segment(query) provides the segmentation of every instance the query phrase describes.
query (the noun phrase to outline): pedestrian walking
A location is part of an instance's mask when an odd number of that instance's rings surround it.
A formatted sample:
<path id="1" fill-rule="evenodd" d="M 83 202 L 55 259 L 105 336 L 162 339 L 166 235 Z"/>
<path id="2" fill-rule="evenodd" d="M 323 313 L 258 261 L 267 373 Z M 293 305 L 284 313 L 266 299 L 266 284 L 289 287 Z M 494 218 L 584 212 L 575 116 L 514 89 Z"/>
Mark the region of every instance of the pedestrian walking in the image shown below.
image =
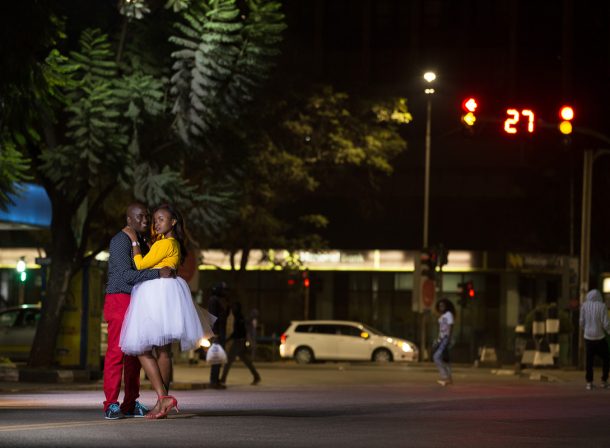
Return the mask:
<path id="1" fill-rule="evenodd" d="M 248 333 L 246 321 L 243 315 L 241 305 L 238 301 L 231 304 L 231 310 L 234 317 L 234 324 L 233 331 L 228 340 L 232 340 L 232 344 L 229 350 L 227 363 L 225 364 L 220 382 L 224 385 L 233 362 L 238 358 L 248 367 L 253 376 L 252 386 L 260 382 L 261 378 L 253 364 L 251 359 L 247 344 L 251 337 Z"/>
<path id="2" fill-rule="evenodd" d="M 610 323 L 608 317 L 608 310 L 604 302 L 600 291 L 596 289 L 592 289 L 587 293 L 586 298 L 581 307 L 579 320 L 580 326 L 583 329 L 584 335 L 586 362 L 585 377 L 587 390 L 593 389 L 593 368 L 595 355 L 601 357 L 603 363 L 602 365 L 601 388 L 608 388 L 608 379 L 610 364 L 610 355 L 607 342 L 605 338 L 605 332 L 610 334 Z"/>
<path id="3" fill-rule="evenodd" d="M 256 357 L 257 343 L 257 332 L 259 313 L 258 309 L 252 309 L 250 312 L 250 316 L 247 323 L 247 328 L 249 337 L 251 357 L 252 361 L 255 361 Z"/>
<path id="4" fill-rule="evenodd" d="M 105 395 L 104 408 L 105 419 L 117 419 L 127 417 L 144 417 L 149 410 L 137 401 L 139 394 L 141 365 L 137 357 L 124 355 L 119 346 L 119 338 L 125 314 L 130 302 L 132 289 L 136 284 L 154 279 L 167 278 L 173 275 L 171 267 L 137 271 L 131 256 L 131 240 L 122 230 L 112 238 L 109 248 L 108 273 L 103 313 L 108 326 L 107 349 L 104 360 L 103 390 Z M 148 211 L 146 206 L 140 203 L 131 203 L 126 210 L 126 223 L 133 231 L 144 255 L 148 252 L 147 238 L 148 234 Z M 122 404 L 118 402 L 123 376 L 124 378 L 124 398 Z"/>
<path id="5" fill-rule="evenodd" d="M 229 288 L 225 282 L 221 282 L 213 285 L 211 292 L 212 293 L 208 301 L 208 311 L 217 318 L 213 326 L 214 336 L 213 342 L 225 348 L 226 339 L 227 321 L 229 311 L 227 294 Z M 220 374 L 221 364 L 213 364 L 210 369 L 210 382 L 209 387 L 215 389 L 224 389 L 227 387 L 220 382 Z"/>
<path id="6" fill-rule="evenodd" d="M 157 395 L 157 401 L 146 417 L 154 419 L 165 418 L 172 409 L 178 410 L 176 398 L 168 394 L 171 369 L 171 342 L 180 341 L 181 351 L 187 351 L 198 346 L 201 339 L 213 337 L 211 326 L 215 318 L 204 310 L 196 308 L 188 284 L 180 277 L 160 279 L 137 285 L 133 289 L 131 302 L 125 316 L 119 344 L 124 354 L 137 355 Z M 136 233 L 127 226 L 124 230 L 131 240 L 134 261 L 137 269 L 160 268 L 169 267 L 176 271 L 186 255 L 186 234 L 182 216 L 170 205 L 166 204 L 156 208 L 153 216 L 154 228 L 157 238 L 146 256 L 142 256 Z"/>
<path id="7" fill-rule="evenodd" d="M 450 362 L 449 349 L 453 327 L 455 319 L 455 308 L 452 302 L 448 298 L 443 298 L 436 303 L 436 311 L 440 316 L 438 320 L 439 328 L 438 338 L 433 345 L 432 351 L 433 355 L 433 359 L 440 373 L 440 378 L 437 382 L 442 386 L 446 386 L 453 383 Z"/>

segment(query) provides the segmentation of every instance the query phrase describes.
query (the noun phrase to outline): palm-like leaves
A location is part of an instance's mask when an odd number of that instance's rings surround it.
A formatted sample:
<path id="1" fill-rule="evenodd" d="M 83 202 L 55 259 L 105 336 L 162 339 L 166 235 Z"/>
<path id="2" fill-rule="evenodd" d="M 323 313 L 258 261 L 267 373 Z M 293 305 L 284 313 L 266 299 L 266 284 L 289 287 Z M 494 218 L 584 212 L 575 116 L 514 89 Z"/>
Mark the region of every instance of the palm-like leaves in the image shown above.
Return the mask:
<path id="1" fill-rule="evenodd" d="M 70 80 L 63 89 L 67 122 L 66 141 L 55 147 L 46 148 L 41 155 L 44 162 L 42 167 L 47 176 L 65 192 L 82 190 L 85 185 L 93 186 L 108 169 L 113 172 L 126 166 L 125 159 L 120 150 L 128 144 L 128 127 L 121 118 L 124 102 L 115 89 L 117 70 L 108 38 L 98 30 L 84 30 L 80 40 L 81 52 L 72 52 L 63 64 L 59 63 L 59 67 L 71 66 Z"/>
<path id="2" fill-rule="evenodd" d="M 285 26 L 279 3 L 274 1 L 252 0 L 248 2 L 248 11 L 246 15 L 241 13 L 234 0 L 209 0 L 203 3 L 205 14 L 190 12 L 183 13 L 184 21 L 175 25 L 181 35 L 171 37 L 170 41 L 180 48 L 171 55 L 176 59 L 172 80 L 172 92 L 176 99 L 173 110 L 176 115 L 176 127 L 181 139 L 189 144 L 202 139 L 212 129 L 218 126 L 221 121 L 225 123 L 236 120 L 242 114 L 244 105 L 251 101 L 255 91 L 267 77 L 272 65 L 272 56 L 277 54 L 277 45 L 281 40 L 281 33 Z"/>
<path id="3" fill-rule="evenodd" d="M 25 159 L 21 153 L 17 151 L 14 144 L 7 139 L 0 138 L 0 209 L 5 209 L 7 205 L 12 203 L 10 194 L 19 194 L 17 183 L 29 179 L 28 173 L 29 164 L 29 160 Z"/>

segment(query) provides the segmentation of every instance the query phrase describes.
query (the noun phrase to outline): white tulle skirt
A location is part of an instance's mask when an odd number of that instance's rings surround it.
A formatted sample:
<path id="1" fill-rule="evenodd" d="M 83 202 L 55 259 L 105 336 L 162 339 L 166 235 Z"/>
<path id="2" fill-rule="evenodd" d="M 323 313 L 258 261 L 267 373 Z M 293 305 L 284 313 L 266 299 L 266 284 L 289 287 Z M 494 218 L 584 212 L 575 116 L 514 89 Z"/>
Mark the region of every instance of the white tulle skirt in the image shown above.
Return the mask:
<path id="1" fill-rule="evenodd" d="M 126 312 L 121 331 L 119 345 L 123 353 L 130 355 L 138 355 L 150 350 L 155 346 L 163 346 L 179 340 L 182 351 L 190 350 L 198 347 L 202 338 L 209 338 L 213 336 L 212 326 L 216 320 L 214 316 L 194 303 L 187 283 L 181 277 L 176 278 L 162 278 L 146 281 L 138 284 L 133 288 L 129 307 Z"/>

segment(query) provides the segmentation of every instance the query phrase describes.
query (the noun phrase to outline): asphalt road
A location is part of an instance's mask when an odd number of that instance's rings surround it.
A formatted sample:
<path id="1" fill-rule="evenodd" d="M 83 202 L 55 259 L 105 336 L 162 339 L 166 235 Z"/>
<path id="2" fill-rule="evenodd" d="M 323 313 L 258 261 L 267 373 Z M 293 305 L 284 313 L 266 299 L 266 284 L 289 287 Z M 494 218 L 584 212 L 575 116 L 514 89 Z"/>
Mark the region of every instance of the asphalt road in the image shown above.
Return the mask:
<path id="1" fill-rule="evenodd" d="M 610 447 L 610 390 L 585 391 L 581 381 L 540 382 L 514 376 L 491 375 L 490 370 L 472 369 L 456 369 L 454 386 L 442 388 L 435 383 L 436 375 L 432 369 L 415 369 L 398 365 L 386 366 L 346 365 L 304 368 L 260 368 L 264 382 L 257 386 L 249 386 L 249 373 L 241 367 L 231 371 L 228 390 L 175 390 L 181 412 L 165 420 L 127 419 L 116 421 L 104 421 L 100 408 L 101 390 L 80 390 L 68 384 L 65 390 L 20 391 L 0 394 L 0 447 L 338 447 Z M 149 405 L 155 398 L 151 390 L 143 390 L 141 400 Z M 206 372 L 202 369 L 193 369 L 191 374 L 199 376 Z"/>

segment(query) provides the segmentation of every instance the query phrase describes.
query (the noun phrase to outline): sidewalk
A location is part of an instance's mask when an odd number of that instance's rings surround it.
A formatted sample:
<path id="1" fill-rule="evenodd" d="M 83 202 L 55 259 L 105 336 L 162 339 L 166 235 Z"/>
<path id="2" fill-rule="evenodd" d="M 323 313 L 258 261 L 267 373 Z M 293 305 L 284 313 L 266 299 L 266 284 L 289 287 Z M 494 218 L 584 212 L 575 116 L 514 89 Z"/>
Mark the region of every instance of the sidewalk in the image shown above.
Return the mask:
<path id="1" fill-rule="evenodd" d="M 369 374 L 387 372 L 388 377 L 413 379 L 414 381 L 436 375 L 437 370 L 433 363 L 422 362 L 414 364 L 395 363 L 384 365 L 369 363 L 330 362 L 302 366 L 292 361 L 279 361 L 277 362 L 257 362 L 256 366 L 263 378 L 263 384 L 286 385 L 328 380 L 340 385 L 342 376 L 333 375 L 333 372 L 353 373 L 357 378 L 364 378 Z M 88 372 L 77 370 L 41 370 L 34 371 L 5 364 L 0 366 L 0 393 L 18 393 L 73 389 L 82 390 L 103 390 L 103 380 L 89 380 Z M 584 384 L 584 372 L 573 368 L 537 369 L 525 369 L 518 371 L 512 366 L 503 368 L 475 367 L 469 364 L 453 365 L 455 375 L 486 377 L 513 376 L 525 380 L 566 383 Z M 204 361 L 197 364 L 174 364 L 172 390 L 189 390 L 206 389 L 209 381 L 209 367 Z M 238 361 L 231 370 L 228 383 L 231 387 L 248 385 L 251 380 L 250 372 Z M 150 389 L 150 384 L 142 375 L 142 389 Z M 365 378 L 358 381 L 366 382 Z M 265 382 L 266 377 L 270 382 Z"/>

